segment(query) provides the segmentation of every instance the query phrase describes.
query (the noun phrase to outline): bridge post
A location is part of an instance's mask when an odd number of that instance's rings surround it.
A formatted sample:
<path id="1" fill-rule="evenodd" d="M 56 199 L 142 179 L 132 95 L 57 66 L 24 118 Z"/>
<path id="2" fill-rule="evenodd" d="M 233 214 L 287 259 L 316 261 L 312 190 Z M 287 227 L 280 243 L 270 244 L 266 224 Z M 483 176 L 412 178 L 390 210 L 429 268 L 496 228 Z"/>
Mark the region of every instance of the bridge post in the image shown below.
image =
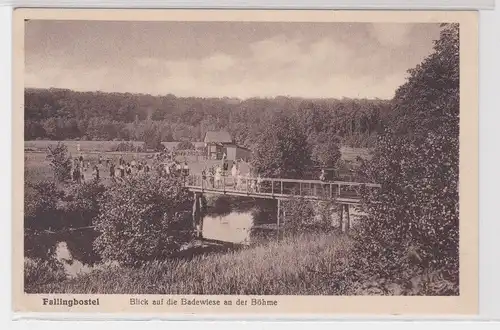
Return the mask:
<path id="1" fill-rule="evenodd" d="M 281 238 L 280 237 L 280 222 L 281 204 L 281 200 L 279 199 L 277 199 L 277 239 Z"/>
<path id="2" fill-rule="evenodd" d="M 346 218 L 345 228 L 345 232 L 348 233 L 350 229 L 351 225 L 350 220 L 350 206 L 349 204 L 345 204 Z"/>
<path id="3" fill-rule="evenodd" d="M 193 227 L 196 232 L 196 237 L 201 238 L 202 236 L 203 217 L 201 204 L 202 202 L 202 194 L 195 191 L 194 195 L 193 210 Z"/>
<path id="4" fill-rule="evenodd" d="M 339 227 L 342 233 L 343 231 L 344 233 L 343 216 L 343 212 L 344 206 L 343 204 L 339 204 L 338 210 L 339 218 Z"/>

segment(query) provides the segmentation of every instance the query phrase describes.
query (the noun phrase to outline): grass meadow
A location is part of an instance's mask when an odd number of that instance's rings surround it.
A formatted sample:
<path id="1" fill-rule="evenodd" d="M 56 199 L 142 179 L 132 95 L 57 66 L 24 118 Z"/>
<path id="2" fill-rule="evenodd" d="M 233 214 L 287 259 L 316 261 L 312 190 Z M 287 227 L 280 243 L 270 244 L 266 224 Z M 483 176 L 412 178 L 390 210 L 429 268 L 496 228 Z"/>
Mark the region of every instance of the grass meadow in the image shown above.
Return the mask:
<path id="1" fill-rule="evenodd" d="M 286 238 L 279 241 L 272 241 L 254 246 L 222 253 L 213 253 L 196 256 L 191 260 L 177 259 L 149 263 L 139 268 L 127 268 L 116 266 L 100 266 L 88 273 L 61 281 L 59 272 L 54 269 L 54 275 L 40 277 L 44 280 L 49 279 L 47 283 L 32 285 L 32 293 L 113 294 L 228 294 L 256 295 L 326 295 L 345 294 L 349 284 L 341 280 L 351 245 L 350 239 L 346 235 L 322 233 L 324 234 L 307 234 Z M 25 260 L 28 275 L 36 270 L 33 261 Z"/>
<path id="2" fill-rule="evenodd" d="M 121 154 L 126 161 L 131 161 L 136 156 L 141 159 L 145 159 L 152 154 L 150 153 L 116 152 L 112 152 L 113 148 L 121 142 L 117 141 L 54 141 L 39 140 L 35 141 L 25 141 L 25 154 L 24 158 L 25 176 L 25 180 L 41 180 L 45 179 L 49 180 L 53 178 L 50 162 L 47 158 L 47 148 L 50 146 L 56 146 L 58 142 L 63 142 L 68 148 L 69 153 L 74 156 L 78 155 L 77 144 L 80 144 L 80 150 L 85 155 L 85 159 L 90 161 L 92 164 L 96 164 L 100 153 L 105 158 L 117 160 Z M 219 163 L 218 161 L 208 160 L 201 160 L 194 156 L 179 156 L 176 160 L 188 162 L 192 173 L 201 173 L 202 169 Z M 350 162 L 355 162 L 358 156 L 364 159 L 368 159 L 371 157 L 369 149 L 363 148 L 359 148 L 341 147 L 341 156 L 343 160 Z M 179 143 L 177 142 L 163 142 L 164 145 L 171 150 Z M 101 177 L 106 178 L 110 175 L 105 168 L 100 174 Z M 250 169 L 244 163 L 240 171 L 244 174 Z M 138 145 L 142 145 L 142 142 L 132 141 L 131 143 Z M 196 147 L 204 144 L 201 142 L 194 142 Z M 90 176 L 92 172 L 91 168 L 86 175 Z"/>

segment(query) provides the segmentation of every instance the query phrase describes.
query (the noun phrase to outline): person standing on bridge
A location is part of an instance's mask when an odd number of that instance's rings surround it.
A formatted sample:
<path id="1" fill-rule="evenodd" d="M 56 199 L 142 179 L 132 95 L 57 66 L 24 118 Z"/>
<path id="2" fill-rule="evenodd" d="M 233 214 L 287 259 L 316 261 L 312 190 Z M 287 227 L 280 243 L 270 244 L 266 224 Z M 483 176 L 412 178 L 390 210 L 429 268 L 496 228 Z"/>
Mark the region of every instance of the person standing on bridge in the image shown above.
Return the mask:
<path id="1" fill-rule="evenodd" d="M 326 196 L 326 174 L 325 169 L 322 169 L 321 172 L 320 177 L 320 181 L 322 182 L 321 186 L 322 188 L 322 192 L 323 196 Z"/>
<path id="2" fill-rule="evenodd" d="M 237 177 L 238 171 L 236 162 L 235 164 L 234 162 L 232 168 L 231 173 L 233 181 L 233 187 L 236 188 L 237 182 Z"/>
<path id="3" fill-rule="evenodd" d="M 97 181 L 98 181 L 100 176 L 99 175 L 99 169 L 98 165 L 95 165 L 93 171 L 93 179 Z"/>
<path id="4" fill-rule="evenodd" d="M 182 169 L 182 167 L 180 163 L 176 161 L 175 164 L 176 175 L 179 176 L 180 176 Z"/>
<path id="5" fill-rule="evenodd" d="M 119 168 L 119 177 L 122 181 L 125 176 L 125 170 L 123 165 L 120 165 Z"/>
<path id="6" fill-rule="evenodd" d="M 202 179 L 202 185 L 206 187 L 207 179 L 206 181 L 207 177 L 207 174 L 206 167 L 204 167 L 201 173 Z"/>
<path id="7" fill-rule="evenodd" d="M 257 192 L 259 192 L 260 194 L 261 190 L 262 180 L 260 173 L 259 173 L 257 177 Z"/>
<path id="8" fill-rule="evenodd" d="M 237 189 L 242 189 L 243 178 L 240 171 L 238 169 L 237 171 Z"/>
<path id="9" fill-rule="evenodd" d="M 74 159 L 72 163 L 72 168 L 71 170 L 72 178 L 74 182 L 78 182 L 79 173 L 78 172 L 78 163 L 77 159 Z"/>
<path id="10" fill-rule="evenodd" d="M 254 176 L 249 173 L 247 176 L 247 185 L 249 181 L 250 183 L 250 190 L 251 192 L 255 192 L 256 190 L 256 180 L 253 178 L 251 177 Z"/>
<path id="11" fill-rule="evenodd" d="M 183 171 L 183 176 L 186 177 L 189 175 L 189 167 L 187 163 L 187 161 L 184 162 Z"/>
<path id="12" fill-rule="evenodd" d="M 171 177 L 171 165 L 172 164 L 168 163 L 164 165 L 166 174 L 167 177 Z"/>
<path id="13" fill-rule="evenodd" d="M 221 182 L 222 174 L 221 167 L 219 166 L 217 166 L 215 172 L 215 184 L 216 188 L 221 188 Z"/>
<path id="14" fill-rule="evenodd" d="M 208 172 L 210 184 L 213 189 L 215 187 L 214 183 L 214 180 L 215 170 L 213 166 L 209 168 Z"/>

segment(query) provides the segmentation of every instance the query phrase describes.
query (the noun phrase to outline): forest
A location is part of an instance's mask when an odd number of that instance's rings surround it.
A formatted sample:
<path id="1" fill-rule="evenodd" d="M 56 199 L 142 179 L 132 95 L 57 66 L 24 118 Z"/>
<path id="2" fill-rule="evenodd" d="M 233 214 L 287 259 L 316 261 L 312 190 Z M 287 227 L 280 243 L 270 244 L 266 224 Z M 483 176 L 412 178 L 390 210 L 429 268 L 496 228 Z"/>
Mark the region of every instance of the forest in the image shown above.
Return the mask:
<path id="1" fill-rule="evenodd" d="M 213 130 L 228 130 L 239 145 L 252 147 L 268 121 L 277 113 L 283 113 L 290 116 L 296 116 L 303 125 L 309 142 L 313 143 L 319 134 L 327 134 L 338 137 L 343 145 L 353 147 L 372 147 L 378 133 L 383 131 L 391 106 L 391 101 L 376 99 L 306 99 L 281 96 L 273 98 L 254 98 L 250 99 L 179 97 L 169 94 L 165 96 L 155 96 L 142 94 L 91 92 L 80 92 L 63 89 L 25 89 L 25 140 L 126 140 L 144 141 L 146 131 L 154 127 L 164 142 L 179 141 L 201 141 L 206 131 Z"/>

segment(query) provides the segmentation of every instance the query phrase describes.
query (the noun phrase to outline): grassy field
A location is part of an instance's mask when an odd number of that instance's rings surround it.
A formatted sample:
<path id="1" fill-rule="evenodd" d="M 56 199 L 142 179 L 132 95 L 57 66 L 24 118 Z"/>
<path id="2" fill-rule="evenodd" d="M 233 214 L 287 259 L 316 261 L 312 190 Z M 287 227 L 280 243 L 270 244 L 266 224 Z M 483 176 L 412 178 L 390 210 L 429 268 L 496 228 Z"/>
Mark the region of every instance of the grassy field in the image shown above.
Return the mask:
<path id="1" fill-rule="evenodd" d="M 57 145 L 58 141 L 25 141 L 25 179 L 29 180 L 52 179 L 52 172 L 47 157 L 47 147 Z M 126 161 L 132 161 L 136 156 L 140 159 L 147 159 L 152 153 L 115 152 L 111 152 L 114 146 L 120 142 L 114 141 L 61 141 L 68 147 L 68 151 L 75 156 L 77 155 L 77 145 L 79 142 L 81 151 L 84 155 L 86 160 L 90 160 L 91 164 L 97 163 L 99 153 L 102 153 L 103 158 L 110 158 L 116 162 L 121 154 Z M 178 156 L 177 161 L 187 161 L 190 167 L 192 173 L 200 174 L 203 168 L 219 164 L 219 161 L 207 160 L 201 160 L 194 156 Z M 369 149 L 359 148 L 341 147 L 342 160 L 354 162 L 358 156 L 367 159 L 371 158 Z M 105 179 L 110 176 L 106 167 L 101 167 L 100 176 Z M 249 166 L 244 164 L 240 169 L 243 175 L 249 171 Z M 171 149 L 178 143 L 176 142 L 164 142 L 167 147 Z M 89 169 L 85 175 L 90 177 L 93 169 Z M 132 142 L 135 144 L 142 144 L 142 142 Z M 196 142 L 195 145 L 202 144 L 201 142 Z"/>
<path id="2" fill-rule="evenodd" d="M 351 245 L 349 237 L 324 233 L 305 235 L 268 243 L 230 252 L 202 255 L 188 261 L 181 259 L 150 263 L 138 269 L 122 268 L 115 266 L 99 267 L 89 273 L 80 275 L 75 278 L 32 286 L 37 292 L 50 293 L 95 294 L 236 294 L 275 295 L 329 295 L 342 294 L 347 288 L 341 287 L 350 283 L 339 279 L 345 268 Z M 30 274 L 31 269 L 27 269 L 27 274 Z M 52 278 L 47 275 L 42 278 Z"/>
<path id="3" fill-rule="evenodd" d="M 59 142 L 63 142 L 68 148 L 69 152 L 73 153 L 77 153 L 77 146 L 79 143 L 81 152 L 108 152 L 112 151 L 114 147 L 118 145 L 122 141 L 79 141 L 75 140 L 59 141 L 38 140 L 34 141 L 25 141 L 25 149 L 32 151 L 44 151 L 50 146 L 55 146 Z M 179 144 L 179 142 L 161 142 L 167 149 L 171 150 Z M 126 141 L 127 143 L 131 143 L 137 146 L 142 146 L 144 143 L 140 141 Z M 204 145 L 203 142 L 194 142 L 195 147 Z"/>
<path id="4" fill-rule="evenodd" d="M 75 141 L 71 140 L 67 141 L 54 141 L 39 140 L 35 141 L 25 141 L 25 150 L 32 151 L 46 151 L 48 146 L 55 146 L 59 142 L 63 142 L 68 148 L 69 152 L 73 153 L 77 153 L 77 145 L 80 144 L 80 150 L 83 152 L 108 152 L 112 151 L 114 147 L 120 143 L 120 141 Z M 354 161 L 358 155 L 359 156 L 366 159 L 370 157 L 369 149 L 365 148 L 361 148 L 341 147 L 342 159 L 350 161 Z M 179 142 L 162 142 L 163 145 L 170 150 L 177 146 Z M 134 141 L 126 141 L 138 146 L 141 146 L 144 142 Z M 205 144 L 202 142 L 192 142 L 196 147 L 200 147 Z"/>

